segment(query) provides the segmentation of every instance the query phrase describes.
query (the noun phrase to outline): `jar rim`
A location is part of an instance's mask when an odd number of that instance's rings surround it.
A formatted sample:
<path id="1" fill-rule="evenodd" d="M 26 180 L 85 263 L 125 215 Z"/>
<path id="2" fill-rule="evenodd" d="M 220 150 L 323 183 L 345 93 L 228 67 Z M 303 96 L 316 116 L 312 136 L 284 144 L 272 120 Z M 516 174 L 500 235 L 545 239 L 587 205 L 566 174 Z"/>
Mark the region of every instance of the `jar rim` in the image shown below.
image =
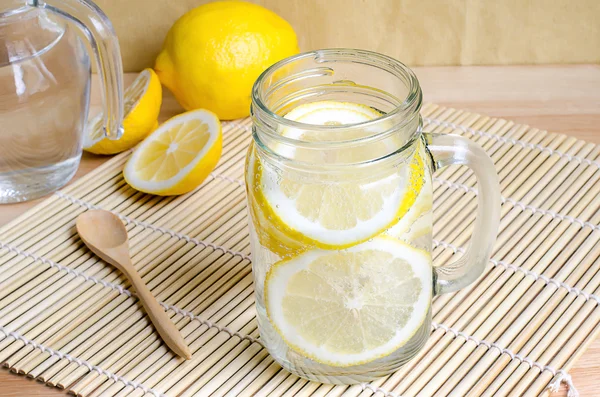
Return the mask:
<path id="1" fill-rule="evenodd" d="M 412 117 L 402 117 L 403 123 L 394 125 L 398 128 L 409 122 L 420 110 L 422 99 L 422 94 L 418 80 L 413 71 L 401 62 L 391 57 L 378 53 L 366 50 L 346 48 L 332 48 L 305 52 L 284 59 L 272 65 L 263 72 L 254 83 L 251 96 L 252 104 L 252 116 L 255 122 L 260 121 L 260 124 L 278 125 L 283 127 L 301 129 L 307 131 L 333 131 L 351 128 L 367 128 L 378 124 L 385 123 L 392 119 L 398 119 L 403 115 L 408 115 Z M 369 65 L 383 67 L 388 71 L 394 74 L 406 83 L 408 92 L 405 98 L 400 98 L 401 102 L 398 106 L 376 118 L 358 123 L 339 125 L 322 125 L 308 124 L 291 120 L 277 114 L 266 105 L 263 90 L 264 83 L 278 70 L 294 62 L 311 57 L 322 62 L 339 60 L 349 62 L 358 62 Z M 344 145 L 362 143 L 383 138 L 381 135 L 386 135 L 385 131 L 376 135 L 333 142 L 321 142 L 309 141 L 277 135 L 277 139 L 291 144 L 314 148 L 318 146 L 336 144 Z"/>

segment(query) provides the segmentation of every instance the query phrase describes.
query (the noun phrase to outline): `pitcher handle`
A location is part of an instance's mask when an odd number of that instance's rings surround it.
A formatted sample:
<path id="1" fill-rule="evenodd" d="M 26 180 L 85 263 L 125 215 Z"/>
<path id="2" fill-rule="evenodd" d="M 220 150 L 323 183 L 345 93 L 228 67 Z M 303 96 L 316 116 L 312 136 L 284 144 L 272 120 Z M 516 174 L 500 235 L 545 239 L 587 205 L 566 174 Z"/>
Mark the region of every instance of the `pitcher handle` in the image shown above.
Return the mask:
<path id="1" fill-rule="evenodd" d="M 105 13 L 93 2 L 86 0 L 28 0 L 29 5 L 46 9 L 76 23 L 86 34 L 96 57 L 103 87 L 104 119 L 104 131 L 106 136 L 111 139 L 119 139 L 123 132 L 122 122 L 123 118 L 123 69 L 118 41 L 112 25 Z"/>
<path id="2" fill-rule="evenodd" d="M 475 281 L 483 273 L 491 255 L 497 236 L 500 218 L 500 189 L 497 174 L 492 160 L 481 147 L 468 139 L 457 135 L 446 134 L 424 133 L 428 149 L 433 158 L 435 169 L 455 164 L 465 165 L 472 169 L 477 179 L 478 195 L 477 215 L 471 239 L 463 256 L 452 263 L 435 268 L 435 294 L 441 294 L 455 291 L 464 287 Z"/>

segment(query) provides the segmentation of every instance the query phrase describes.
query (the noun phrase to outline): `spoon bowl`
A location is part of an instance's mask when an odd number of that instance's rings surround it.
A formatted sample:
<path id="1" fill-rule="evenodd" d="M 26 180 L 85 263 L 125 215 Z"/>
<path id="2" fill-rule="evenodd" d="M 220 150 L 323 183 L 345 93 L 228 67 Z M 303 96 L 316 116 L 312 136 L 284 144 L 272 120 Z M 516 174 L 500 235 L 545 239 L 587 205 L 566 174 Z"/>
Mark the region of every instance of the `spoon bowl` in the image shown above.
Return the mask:
<path id="1" fill-rule="evenodd" d="M 128 243 L 128 237 L 126 229 L 121 220 L 112 212 L 101 210 L 91 210 L 82 214 L 77 218 L 76 225 L 77 230 L 81 238 L 85 240 L 86 244 L 92 244 L 97 247 L 102 248 L 112 248 Z"/>

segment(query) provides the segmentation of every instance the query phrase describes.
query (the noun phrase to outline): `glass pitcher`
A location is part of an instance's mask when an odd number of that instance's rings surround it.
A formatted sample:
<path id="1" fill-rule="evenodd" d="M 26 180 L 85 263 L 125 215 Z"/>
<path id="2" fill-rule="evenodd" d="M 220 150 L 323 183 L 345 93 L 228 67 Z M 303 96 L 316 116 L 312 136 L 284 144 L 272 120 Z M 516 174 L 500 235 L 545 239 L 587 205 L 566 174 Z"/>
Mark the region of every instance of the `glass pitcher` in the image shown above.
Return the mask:
<path id="1" fill-rule="evenodd" d="M 117 39 L 108 17 L 94 4 L 86 0 L 0 0 L 0 204 L 34 199 L 56 190 L 68 182 L 76 172 L 81 157 L 83 132 L 88 112 L 91 70 L 86 48 L 77 33 L 84 32 L 98 58 L 99 70 L 104 87 L 103 95 L 104 101 L 105 133 L 110 138 L 118 138 L 122 132 L 123 99 L 122 90 L 122 66 Z"/>
<path id="2" fill-rule="evenodd" d="M 313 381 L 348 384 L 367 381 L 390 373 L 414 357 L 426 342 L 431 330 L 431 302 L 435 295 L 455 291 L 475 281 L 484 271 L 497 235 L 500 212 L 500 190 L 494 165 L 483 149 L 467 139 L 459 136 L 423 132 L 419 112 L 422 102 L 421 90 L 415 74 L 400 62 L 380 54 L 360 50 L 330 49 L 300 54 L 273 65 L 258 78 L 252 92 L 253 140 L 246 159 L 246 181 L 257 317 L 262 341 L 275 360 L 290 372 Z M 477 177 L 479 202 L 475 224 L 465 224 L 465 230 L 472 230 L 472 239 L 464 255 L 453 263 L 433 268 L 432 263 L 432 172 L 452 164 L 468 165 Z"/>

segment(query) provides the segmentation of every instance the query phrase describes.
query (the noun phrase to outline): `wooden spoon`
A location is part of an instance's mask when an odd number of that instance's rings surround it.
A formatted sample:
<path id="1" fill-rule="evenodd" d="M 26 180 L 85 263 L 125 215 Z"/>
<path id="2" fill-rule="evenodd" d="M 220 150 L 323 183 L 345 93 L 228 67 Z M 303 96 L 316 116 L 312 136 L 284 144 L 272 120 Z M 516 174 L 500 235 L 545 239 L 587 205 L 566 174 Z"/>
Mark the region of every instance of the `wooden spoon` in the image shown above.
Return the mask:
<path id="1" fill-rule="evenodd" d="M 76 223 L 77 232 L 82 240 L 92 252 L 124 273 L 135 289 L 138 297 L 159 334 L 168 347 L 178 355 L 189 360 L 191 357 L 191 353 L 185 341 L 176 327 L 145 284 L 131 263 L 129 251 L 127 231 L 119 218 L 111 212 L 103 210 L 90 210 L 78 216 Z"/>

